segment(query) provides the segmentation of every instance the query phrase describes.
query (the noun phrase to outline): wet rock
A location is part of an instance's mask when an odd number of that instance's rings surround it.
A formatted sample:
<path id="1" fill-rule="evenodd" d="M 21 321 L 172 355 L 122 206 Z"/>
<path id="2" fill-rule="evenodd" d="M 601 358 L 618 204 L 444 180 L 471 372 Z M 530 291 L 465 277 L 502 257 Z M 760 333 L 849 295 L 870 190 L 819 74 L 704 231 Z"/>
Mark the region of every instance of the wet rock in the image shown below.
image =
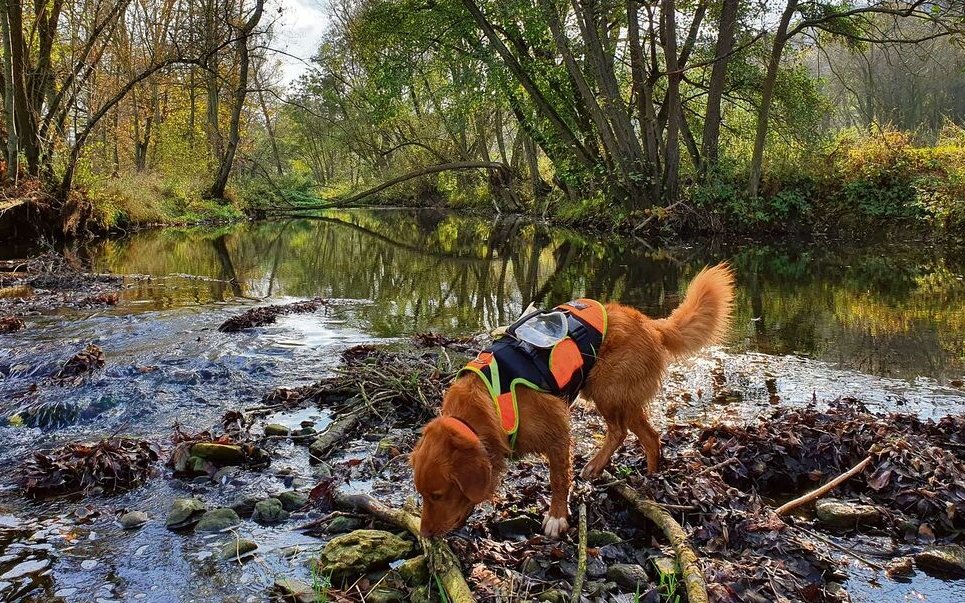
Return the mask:
<path id="1" fill-rule="evenodd" d="M 241 468 L 237 466 L 227 466 L 218 470 L 212 477 L 212 481 L 219 483 L 226 479 L 236 475 L 241 472 Z"/>
<path id="2" fill-rule="evenodd" d="M 587 546 L 597 548 L 622 542 L 622 539 L 616 534 L 612 532 L 594 529 L 587 532 Z"/>
<path id="3" fill-rule="evenodd" d="M 135 529 L 140 527 L 150 519 L 147 513 L 140 511 L 131 511 L 120 516 L 118 520 L 123 529 Z"/>
<path id="4" fill-rule="evenodd" d="M 826 592 L 833 598 L 838 601 L 845 602 L 850 602 L 850 596 L 844 586 L 836 582 L 828 582 L 825 588 Z"/>
<path id="5" fill-rule="evenodd" d="M 37 573 L 47 568 L 50 563 L 49 559 L 42 559 L 40 560 L 28 560 L 20 563 L 9 570 L 0 576 L 0 580 L 7 581 L 16 579 L 28 575 Z"/>
<path id="6" fill-rule="evenodd" d="M 821 523 L 829 527 L 846 528 L 852 528 L 858 525 L 876 525 L 880 520 L 881 516 L 880 512 L 875 506 L 845 502 L 835 499 L 824 499 L 818 501 L 815 505 L 816 516 Z"/>
<path id="7" fill-rule="evenodd" d="M 192 525 L 198 521 L 204 513 L 205 509 L 205 505 L 203 501 L 195 498 L 179 498 L 174 500 L 166 520 L 166 526 L 170 529 L 178 529 Z"/>
<path id="8" fill-rule="evenodd" d="M 630 591 L 634 591 L 638 586 L 645 586 L 650 582 L 646 571 L 642 566 L 635 564 L 614 564 L 608 568 L 606 575 L 607 579 L 613 581 L 621 587 Z"/>
<path id="9" fill-rule="evenodd" d="M 399 575 L 407 584 L 414 586 L 427 583 L 430 575 L 427 561 L 424 554 L 407 560 L 396 568 Z"/>
<path id="10" fill-rule="evenodd" d="M 915 561 L 918 567 L 924 570 L 929 570 L 961 576 L 965 576 L 965 547 L 958 545 L 937 545 L 929 546 L 915 556 Z"/>
<path id="11" fill-rule="evenodd" d="M 326 533 L 331 534 L 338 534 L 350 532 L 362 528 L 363 522 L 357 518 L 346 516 L 337 516 L 331 520 L 325 530 Z"/>
<path id="12" fill-rule="evenodd" d="M 911 575 L 914 571 L 912 558 L 906 556 L 893 559 L 886 564 L 886 572 L 889 577 L 899 577 Z"/>
<path id="13" fill-rule="evenodd" d="M 251 517 L 256 505 L 263 497 L 250 494 L 245 494 L 238 497 L 230 506 L 240 517 Z"/>
<path id="14" fill-rule="evenodd" d="M 243 464 L 245 460 L 245 456 L 244 452 L 240 446 L 205 442 L 194 444 L 191 448 L 191 455 L 199 457 L 203 459 L 209 460 L 219 465 L 239 465 Z"/>
<path id="15" fill-rule="evenodd" d="M 607 571 L 606 565 L 599 556 L 591 556 L 587 558 L 586 575 L 590 578 L 600 578 L 606 575 Z M 571 578 L 575 577 L 577 573 L 577 566 L 576 561 L 560 561 L 559 567 L 565 574 Z"/>
<path id="16" fill-rule="evenodd" d="M 88 571 L 93 569 L 98 566 L 98 560 L 88 559 L 81 562 L 81 568 Z"/>
<path id="17" fill-rule="evenodd" d="M 194 473 L 205 473 L 205 459 L 199 456 L 193 456 L 188 457 L 185 468 L 187 472 Z"/>
<path id="18" fill-rule="evenodd" d="M 280 424 L 267 424 L 264 429 L 264 433 L 266 436 L 281 437 L 286 437 L 290 435 L 290 430 L 287 426 Z"/>
<path id="19" fill-rule="evenodd" d="M 200 519 L 195 529 L 202 532 L 218 532 L 240 524 L 241 520 L 238 515 L 233 509 L 227 508 L 219 508 L 206 512 Z"/>
<path id="20" fill-rule="evenodd" d="M 390 562 L 407 556 L 412 550 L 414 544 L 389 532 L 378 530 L 358 530 L 334 538 L 325 546 L 316 563 L 318 567 L 324 575 L 335 575 L 344 577 L 351 574 L 358 575 L 372 570 L 386 567 Z"/>
<path id="21" fill-rule="evenodd" d="M 308 502 L 309 498 L 308 494 L 306 493 L 295 491 L 288 491 L 280 493 L 277 497 L 286 511 L 293 511 L 302 507 Z"/>
<path id="22" fill-rule="evenodd" d="M 319 479 L 330 479 L 333 475 L 331 466 L 325 462 L 318 462 L 318 464 L 313 467 L 313 472 L 315 476 Z"/>
<path id="23" fill-rule="evenodd" d="M 256 503 L 252 516 L 253 521 L 264 523 L 279 523 L 285 521 L 289 518 L 289 513 L 285 511 L 280 500 L 276 498 L 269 498 Z"/>
<path id="24" fill-rule="evenodd" d="M 222 560 L 229 560 L 244 559 L 251 556 L 258 547 L 257 543 L 248 539 L 241 538 L 230 541 L 221 547 L 219 555 Z"/>
<path id="25" fill-rule="evenodd" d="M 541 526 L 539 522 L 527 516 L 519 516 L 496 522 L 495 527 L 498 534 L 504 538 L 519 537 L 528 537 L 535 533 L 541 533 Z"/>
<path id="26" fill-rule="evenodd" d="M 380 586 L 369 592 L 365 598 L 366 603 L 401 603 L 406 600 L 405 594 L 399 590 L 383 586 Z"/>
<path id="27" fill-rule="evenodd" d="M 312 586 L 302 581 L 291 578 L 276 578 L 274 585 L 275 591 L 280 595 L 282 600 L 286 602 L 299 603 L 313 603 L 318 600 Z"/>

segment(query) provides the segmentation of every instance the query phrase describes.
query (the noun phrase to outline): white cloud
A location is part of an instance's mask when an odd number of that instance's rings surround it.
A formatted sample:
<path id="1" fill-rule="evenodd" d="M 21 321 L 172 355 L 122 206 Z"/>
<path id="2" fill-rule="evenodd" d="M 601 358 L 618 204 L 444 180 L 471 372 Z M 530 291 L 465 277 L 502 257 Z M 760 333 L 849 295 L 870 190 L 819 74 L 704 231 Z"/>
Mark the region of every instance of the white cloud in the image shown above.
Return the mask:
<path id="1" fill-rule="evenodd" d="M 322 9 L 321 0 L 276 0 L 283 10 L 275 25 L 276 36 L 272 46 L 291 56 L 280 53 L 276 54 L 281 64 L 280 80 L 285 84 L 290 84 L 309 68 L 303 61 L 308 61 L 317 49 L 328 23 L 328 17 Z"/>

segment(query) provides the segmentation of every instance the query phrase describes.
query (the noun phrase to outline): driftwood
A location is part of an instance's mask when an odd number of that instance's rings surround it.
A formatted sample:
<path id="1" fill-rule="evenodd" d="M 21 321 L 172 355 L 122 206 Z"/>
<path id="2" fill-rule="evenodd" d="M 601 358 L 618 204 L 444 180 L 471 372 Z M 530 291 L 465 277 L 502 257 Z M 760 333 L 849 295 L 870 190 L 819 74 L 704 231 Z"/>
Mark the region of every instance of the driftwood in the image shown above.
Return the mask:
<path id="1" fill-rule="evenodd" d="M 343 414 L 333 421 L 312 443 L 309 448 L 309 459 L 311 463 L 317 463 L 324 459 L 335 445 L 341 443 L 373 412 L 372 406 L 365 406 L 357 411 Z"/>
<path id="2" fill-rule="evenodd" d="M 801 506 L 818 499 L 855 475 L 863 471 L 872 461 L 872 457 L 868 456 L 856 465 L 844 473 L 822 486 L 800 497 L 788 502 L 776 509 L 775 514 L 779 516 L 783 515 Z"/>
<path id="3" fill-rule="evenodd" d="M 571 603 L 580 603 L 587 567 L 587 519 L 586 515 L 587 511 L 585 502 L 581 502 L 579 509 L 578 538 L 578 552 L 577 571 L 574 580 L 571 598 Z"/>
<path id="4" fill-rule="evenodd" d="M 337 506 L 347 509 L 364 511 L 380 521 L 405 529 L 418 539 L 434 572 L 438 577 L 448 596 L 448 600 L 454 603 L 474 602 L 475 599 L 459 568 L 458 560 L 443 539 L 426 539 L 420 536 L 420 521 L 419 517 L 405 510 L 392 508 L 367 495 L 361 494 L 346 494 L 336 490 L 332 494 L 333 501 Z"/>
<path id="5" fill-rule="evenodd" d="M 655 524 L 666 536 L 674 550 L 677 563 L 687 594 L 688 603 L 708 603 L 708 597 L 704 575 L 697 561 L 697 555 L 688 543 L 688 536 L 683 528 L 662 505 L 652 500 L 644 498 L 622 481 L 615 481 L 611 475 L 603 474 L 610 483 L 609 487 L 632 505 L 634 509 Z"/>

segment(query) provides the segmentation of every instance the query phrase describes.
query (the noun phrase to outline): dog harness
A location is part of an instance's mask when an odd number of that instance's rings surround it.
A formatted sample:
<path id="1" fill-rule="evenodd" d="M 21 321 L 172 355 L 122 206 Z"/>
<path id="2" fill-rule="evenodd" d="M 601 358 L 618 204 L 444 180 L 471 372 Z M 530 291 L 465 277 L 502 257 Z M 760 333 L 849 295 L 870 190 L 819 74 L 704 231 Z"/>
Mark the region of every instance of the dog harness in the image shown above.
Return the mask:
<path id="1" fill-rule="evenodd" d="M 595 363 L 607 329 L 607 312 L 600 302 L 590 299 L 577 299 L 558 306 L 551 311 L 539 310 L 522 317 L 507 329 L 506 333 L 464 367 L 459 374 L 469 371 L 478 375 L 486 386 L 492 398 L 503 429 L 509 439 L 511 448 L 514 448 L 519 426 L 517 388 L 522 385 L 540 392 L 553 394 L 571 402 L 576 398 Z M 516 329 L 536 315 L 559 311 L 566 317 L 566 336 L 550 348 L 537 347 L 516 337 Z"/>

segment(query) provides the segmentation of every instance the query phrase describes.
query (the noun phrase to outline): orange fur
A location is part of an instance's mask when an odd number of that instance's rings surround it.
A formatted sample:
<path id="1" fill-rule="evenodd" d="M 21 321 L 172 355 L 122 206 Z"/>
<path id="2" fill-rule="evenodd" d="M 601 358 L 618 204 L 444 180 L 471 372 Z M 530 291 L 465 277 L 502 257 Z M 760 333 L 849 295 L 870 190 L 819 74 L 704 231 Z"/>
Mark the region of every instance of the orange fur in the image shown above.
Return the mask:
<path id="1" fill-rule="evenodd" d="M 646 454 L 649 472 L 658 470 L 660 455 L 660 436 L 649 422 L 649 403 L 658 392 L 665 371 L 671 360 L 693 354 L 705 346 L 720 341 L 728 329 L 733 297 L 733 273 L 725 263 L 704 270 L 693 280 L 682 303 L 667 318 L 655 320 L 630 307 L 613 303 L 607 304 L 608 330 L 597 360 L 580 394 L 593 402 L 608 426 L 602 447 L 583 469 L 584 478 L 599 476 L 631 430 L 637 436 Z M 416 486 L 423 498 L 421 533 L 426 536 L 441 535 L 461 525 L 477 504 L 493 496 L 511 452 L 488 393 L 480 378 L 465 374 L 454 382 L 444 397 L 440 418 L 434 419 L 426 427 L 411 456 Z M 552 498 L 544 529 L 552 537 L 567 529 L 568 500 L 572 477 L 571 442 L 568 405 L 564 399 L 522 387 L 519 392 L 519 426 L 515 453 L 520 456 L 533 453 L 545 454 L 549 461 Z M 476 439 L 460 425 L 445 417 L 456 417 L 475 432 Z"/>

